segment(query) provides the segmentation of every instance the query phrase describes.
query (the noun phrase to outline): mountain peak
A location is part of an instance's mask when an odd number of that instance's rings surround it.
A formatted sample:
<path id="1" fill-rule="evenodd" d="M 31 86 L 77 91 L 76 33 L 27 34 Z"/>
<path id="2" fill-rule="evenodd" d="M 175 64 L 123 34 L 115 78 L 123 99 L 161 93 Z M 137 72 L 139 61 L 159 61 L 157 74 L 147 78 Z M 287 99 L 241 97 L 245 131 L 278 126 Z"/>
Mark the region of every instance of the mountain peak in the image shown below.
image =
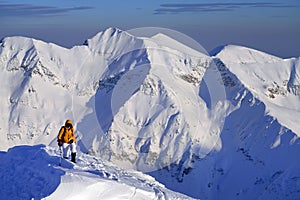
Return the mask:
<path id="1" fill-rule="evenodd" d="M 282 59 L 264 52 L 247 47 L 243 46 L 235 45 L 226 45 L 218 47 L 211 52 L 211 55 L 213 55 L 216 57 L 220 58 L 224 61 L 226 61 L 238 63 L 268 63 L 282 61 Z"/>
<path id="2" fill-rule="evenodd" d="M 129 34 L 122 30 L 118 28 L 112 27 L 110 27 L 103 31 L 99 32 L 94 36 L 92 38 L 88 39 L 84 42 L 84 45 L 91 46 L 96 43 L 100 42 L 101 41 L 108 40 L 113 37 L 120 37 L 120 35 L 124 35 L 124 34 L 129 36 Z"/>
<path id="3" fill-rule="evenodd" d="M 136 49 L 140 49 L 143 45 L 143 44 L 142 40 L 140 40 L 129 34 L 125 31 L 123 31 L 117 28 L 109 28 L 104 31 L 100 32 L 90 39 L 86 40 L 84 44 L 84 45 L 88 46 L 90 50 L 99 54 L 112 55 L 120 55 L 121 53 L 132 51 Z"/>
<path id="4" fill-rule="evenodd" d="M 161 46 L 167 47 L 192 56 L 203 56 L 203 54 L 207 55 L 207 54 L 204 50 L 203 52 L 203 48 L 199 46 L 197 46 L 197 50 L 189 46 L 191 45 L 185 44 L 184 38 L 180 38 L 180 41 L 175 39 L 168 35 L 162 33 L 158 33 L 149 38 L 149 39 L 154 42 L 160 45 Z"/>
<path id="5" fill-rule="evenodd" d="M 31 46 L 30 47 L 34 45 L 33 42 L 34 39 L 26 37 L 20 36 L 13 36 L 11 37 L 6 37 L 2 39 L 0 43 L 1 43 L 1 47 L 7 46 L 11 46 L 10 47 L 11 50 L 16 49 L 18 49 Z"/>

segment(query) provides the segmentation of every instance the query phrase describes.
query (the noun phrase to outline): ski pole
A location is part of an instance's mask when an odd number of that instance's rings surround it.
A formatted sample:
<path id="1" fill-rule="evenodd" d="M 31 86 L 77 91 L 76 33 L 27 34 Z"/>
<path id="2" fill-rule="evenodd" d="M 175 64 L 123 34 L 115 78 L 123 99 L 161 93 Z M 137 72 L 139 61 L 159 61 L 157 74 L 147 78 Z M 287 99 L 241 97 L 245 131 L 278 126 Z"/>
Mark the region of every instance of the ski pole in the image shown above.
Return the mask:
<path id="1" fill-rule="evenodd" d="M 62 150 L 60 145 L 59 147 L 60 157 L 59 166 L 61 166 L 62 160 Z"/>

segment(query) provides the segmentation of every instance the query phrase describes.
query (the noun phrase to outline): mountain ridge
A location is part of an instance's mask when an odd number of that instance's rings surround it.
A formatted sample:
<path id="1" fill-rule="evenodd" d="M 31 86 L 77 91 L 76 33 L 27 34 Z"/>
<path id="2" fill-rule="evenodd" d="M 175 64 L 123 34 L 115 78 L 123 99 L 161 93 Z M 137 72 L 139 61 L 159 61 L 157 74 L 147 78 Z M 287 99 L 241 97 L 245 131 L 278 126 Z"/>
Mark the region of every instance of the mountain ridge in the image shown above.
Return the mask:
<path id="1" fill-rule="evenodd" d="M 254 95 L 263 102 L 265 103 L 270 113 L 286 126 L 291 128 L 299 137 L 300 133 L 298 130 L 298 123 L 299 107 L 297 102 L 299 101 L 299 87 L 300 80 L 298 74 L 300 74 L 300 60 L 295 58 L 289 59 L 281 59 L 265 54 L 261 54 L 266 60 L 263 65 L 258 65 L 259 61 L 255 60 L 256 62 L 251 61 L 248 56 L 239 59 L 233 59 L 233 61 L 228 61 L 228 54 L 235 55 L 239 54 L 241 48 L 235 47 L 215 55 L 223 61 L 228 68 L 230 70 L 239 77 L 239 78 Z M 284 115 L 284 108 L 290 110 L 295 110 L 292 118 Z M 273 69 L 277 73 L 273 73 L 270 77 L 270 73 Z M 285 118 L 290 118 L 290 120 L 285 120 Z"/>
<path id="2" fill-rule="evenodd" d="M 2 41 L 0 51 L 1 80 L 5 83 L 1 90 L 1 107 L 0 138 L 3 144 L 2 151 L 15 145 L 43 143 L 52 146 L 56 145 L 56 133 L 67 116 L 75 121 L 78 138 L 78 146 L 81 151 L 101 157 L 121 166 L 136 169 L 149 173 L 168 187 L 197 198 L 206 199 L 217 199 L 223 195 L 229 198 L 246 199 L 257 198 L 256 193 L 267 187 L 266 195 L 282 197 L 287 193 L 282 188 L 288 182 L 294 186 L 299 184 L 295 170 L 285 169 L 288 162 L 292 167 L 297 168 L 297 159 L 292 159 L 299 148 L 299 124 L 295 116 L 299 116 L 299 58 L 281 59 L 262 52 L 244 47 L 228 45 L 212 57 L 199 53 L 198 58 L 189 53 L 167 47 L 157 41 L 147 42 L 155 39 L 139 38 L 113 27 L 97 34 L 82 45 L 68 49 L 31 39 L 32 45 L 29 38 L 10 38 L 12 45 Z M 276 156 L 273 152 L 278 152 L 280 159 L 286 161 L 281 164 L 275 160 Z M 280 180 L 274 192 L 271 187 L 275 180 Z M 239 169 L 249 169 L 249 176 Z M 271 179 L 277 174 L 279 178 Z M 300 195 L 294 191 L 293 196 Z M 237 180 L 231 184 L 231 179 Z M 284 157 L 286 153 L 292 155 Z"/>

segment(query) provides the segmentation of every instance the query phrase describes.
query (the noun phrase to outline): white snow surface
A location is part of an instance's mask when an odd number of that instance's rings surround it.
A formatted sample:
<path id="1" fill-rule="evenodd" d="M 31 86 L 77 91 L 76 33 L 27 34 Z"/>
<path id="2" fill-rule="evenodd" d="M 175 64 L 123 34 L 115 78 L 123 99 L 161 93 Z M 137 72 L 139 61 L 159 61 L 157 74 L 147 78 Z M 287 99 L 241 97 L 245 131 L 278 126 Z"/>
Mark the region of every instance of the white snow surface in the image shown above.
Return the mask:
<path id="1" fill-rule="evenodd" d="M 68 49 L 49 43 L 25 37 L 7 37 L 0 42 L 0 78 L 1 82 L 0 95 L 0 135 L 1 183 L 9 182 L 0 193 L 8 199 L 27 199 L 34 198 L 59 199 L 63 197 L 73 199 L 179 199 L 188 197 L 167 190 L 163 185 L 170 189 L 198 199 L 300 199 L 299 163 L 300 109 L 299 99 L 300 89 L 300 58 L 283 59 L 246 47 L 230 45 L 225 46 L 213 56 L 204 55 L 163 34 L 158 34 L 150 38 L 135 37 L 124 31 L 114 28 L 110 28 L 89 39 L 82 45 Z M 69 117 L 74 121 L 78 142 L 79 162 L 74 165 L 65 160 L 61 167 L 55 165 L 59 160 L 56 144 L 56 137 L 59 129 Z M 153 178 L 140 172 L 150 174 Z"/>
<path id="2" fill-rule="evenodd" d="M 235 74 L 242 84 L 249 89 L 254 96 L 265 104 L 267 113 L 276 118 L 281 124 L 290 129 L 300 137 L 300 131 L 299 127 L 300 121 L 300 106 L 299 102 L 300 98 L 300 59 L 293 58 L 291 59 L 281 59 L 256 50 L 238 46 L 228 45 L 220 53 L 215 56 L 221 59 L 231 72 Z"/>
<path id="3" fill-rule="evenodd" d="M 134 199 L 138 200 L 145 199 L 191 199 L 191 198 L 169 190 L 149 176 L 137 171 L 125 171 L 109 163 L 104 162 L 98 158 L 84 154 L 79 153 L 76 164 L 75 164 L 63 158 L 60 164 L 59 152 L 57 148 L 47 147 L 44 145 L 36 145 L 32 146 L 16 146 L 8 150 L 8 152 L 1 152 L 0 156 L 1 164 L 1 174 L 0 178 L 2 185 L 0 190 L 1 198 L 6 199 L 43 199 L 47 200 L 54 199 L 72 199 Z"/>

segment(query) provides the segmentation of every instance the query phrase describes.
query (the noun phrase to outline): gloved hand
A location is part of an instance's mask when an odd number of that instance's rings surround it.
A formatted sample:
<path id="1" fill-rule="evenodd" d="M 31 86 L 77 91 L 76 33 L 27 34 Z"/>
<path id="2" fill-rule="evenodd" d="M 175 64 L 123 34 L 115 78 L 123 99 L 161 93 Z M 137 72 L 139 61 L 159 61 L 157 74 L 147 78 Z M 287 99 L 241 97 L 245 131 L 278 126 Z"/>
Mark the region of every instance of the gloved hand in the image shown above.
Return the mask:
<path id="1" fill-rule="evenodd" d="M 57 140 L 58 144 L 58 146 L 62 146 L 63 144 L 62 140 Z"/>
<path id="2" fill-rule="evenodd" d="M 73 143 L 73 139 L 72 138 L 69 142 L 69 144 L 72 144 Z"/>

